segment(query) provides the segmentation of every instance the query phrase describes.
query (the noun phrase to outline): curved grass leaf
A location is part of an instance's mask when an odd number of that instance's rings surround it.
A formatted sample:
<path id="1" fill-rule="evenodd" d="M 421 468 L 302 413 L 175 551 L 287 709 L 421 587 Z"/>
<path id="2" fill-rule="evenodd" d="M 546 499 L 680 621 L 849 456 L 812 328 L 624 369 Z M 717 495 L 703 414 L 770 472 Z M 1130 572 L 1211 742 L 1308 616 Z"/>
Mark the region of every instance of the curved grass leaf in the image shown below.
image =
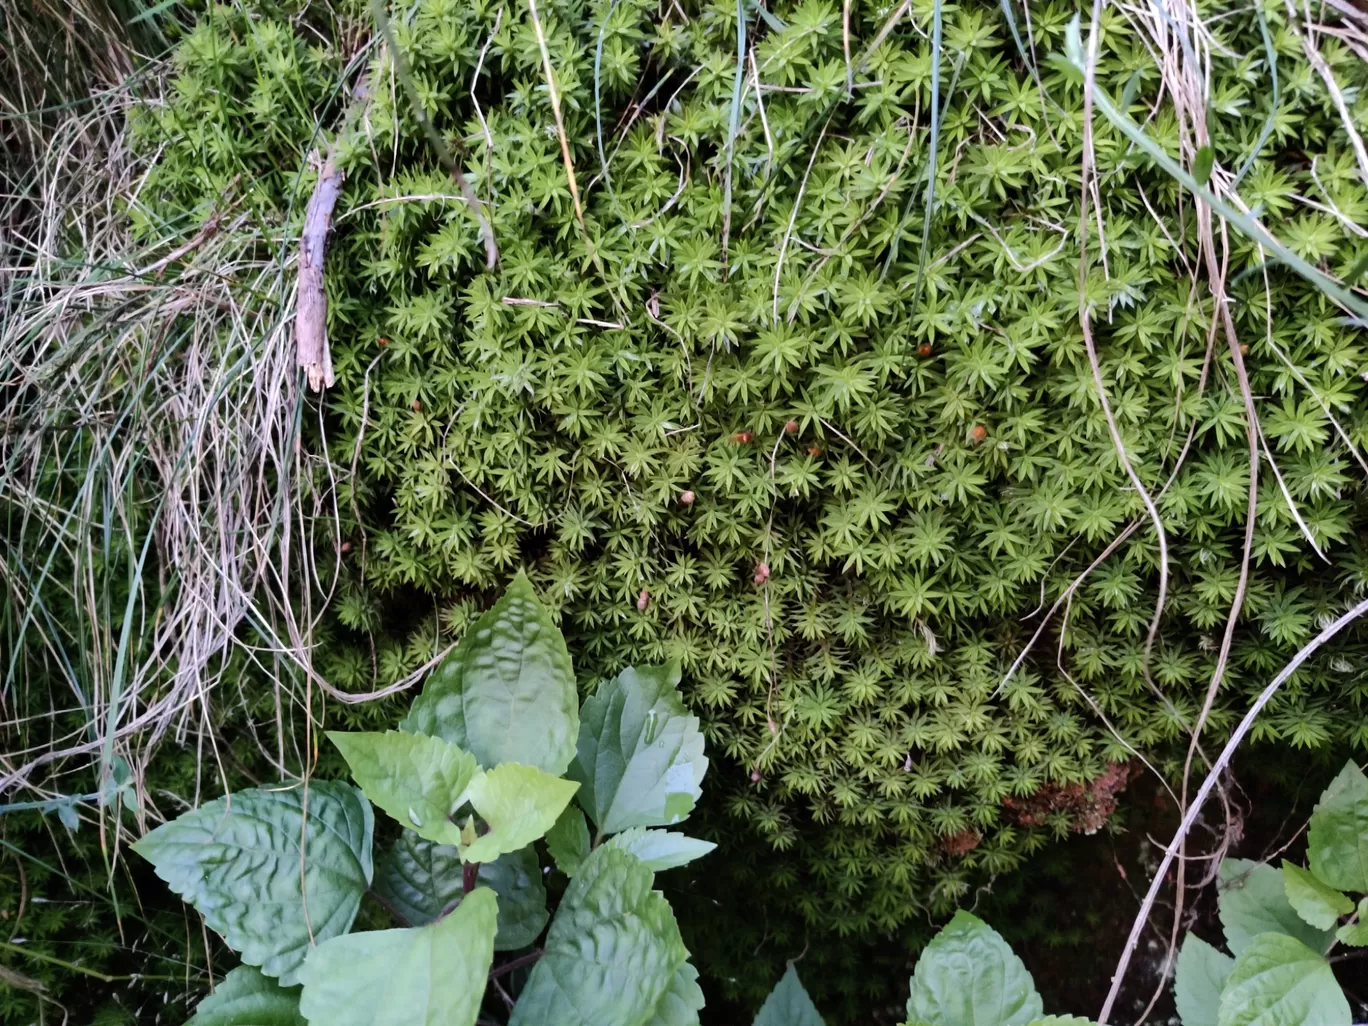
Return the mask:
<path id="1" fill-rule="evenodd" d="M 825 1026 L 824 1021 L 801 983 L 793 962 L 789 962 L 784 975 L 768 996 L 754 1019 L 753 1026 Z"/>
<path id="2" fill-rule="evenodd" d="M 355 780 L 372 802 L 419 836 L 442 844 L 457 844 L 460 838 L 460 828 L 450 819 L 463 803 L 466 790 L 479 768 L 473 755 L 440 738 L 389 731 L 382 733 L 327 732 L 330 739 L 346 759 Z"/>
<path id="3" fill-rule="evenodd" d="M 1337 924 L 1338 917 L 1354 910 L 1354 902 L 1343 893 L 1323 883 L 1312 874 L 1301 867 L 1284 860 L 1282 866 L 1286 898 L 1294 909 L 1305 922 L 1319 929 L 1333 929 Z"/>
<path id="4" fill-rule="evenodd" d="M 1368 892 L 1368 778 L 1353 762 L 1349 762 L 1324 791 L 1311 817 L 1308 835 L 1308 858 L 1311 872 L 1325 884 L 1343 891 Z"/>
<path id="5" fill-rule="evenodd" d="M 1235 960 L 1192 933 L 1188 933 L 1184 938 L 1177 960 L 1174 985 L 1176 1007 L 1183 1026 L 1217 1026 L 1221 996 Z"/>
<path id="6" fill-rule="evenodd" d="M 463 865 L 458 847 L 436 844 L 405 830 L 393 847 L 376 861 L 374 892 L 410 925 L 419 926 L 432 922 L 446 909 L 459 903 L 463 896 Z M 495 941 L 495 951 L 517 950 L 532 945 L 547 923 L 546 893 L 535 851 L 530 847 L 503 855 L 495 861 L 479 864 L 477 883 L 494 891 L 498 898 L 498 923 Z"/>
<path id="7" fill-rule="evenodd" d="M 247 962 L 286 985 L 294 984 L 311 946 L 348 931 L 372 876 L 373 812 L 359 790 L 337 782 L 316 782 L 307 789 L 307 831 L 303 789 L 242 791 L 206 804 L 149 833 L 133 846 L 175 892 L 201 912 L 205 920 Z"/>
<path id="8" fill-rule="evenodd" d="M 601 683 L 596 693 L 584 702 L 576 757 L 568 775 L 583 784 L 578 802 L 604 835 L 638 826 L 670 826 L 686 817 L 701 794 L 701 783 L 708 766 L 698 719 L 688 713 L 676 687 L 681 676 L 677 662 L 666 666 L 628 668 L 614 678 Z"/>
<path id="9" fill-rule="evenodd" d="M 578 783 L 556 777 L 530 766 L 506 763 L 481 774 L 471 783 L 468 793 L 471 805 L 489 827 L 488 832 L 463 849 L 462 856 L 468 862 L 489 862 L 508 852 L 517 851 L 543 836 L 554 825 L 579 787 Z"/>
<path id="10" fill-rule="evenodd" d="M 283 988 L 277 980 L 267 977 L 253 966 L 239 966 L 227 974 L 207 997 L 202 1000 L 186 1026 L 304 1026 L 305 1020 L 299 1009 L 300 992 L 298 987 Z"/>
<path id="11" fill-rule="evenodd" d="M 1268 933 L 1255 937 L 1236 960 L 1222 998 L 1218 1026 L 1347 1026 L 1351 1021 L 1350 1007 L 1326 959 L 1294 938 L 1282 934 Z"/>
<path id="12" fill-rule="evenodd" d="M 1317 951 L 1326 951 L 1333 935 L 1332 931 L 1318 929 L 1303 920 L 1288 902 L 1282 872 L 1276 868 L 1242 859 L 1226 859 L 1220 867 L 1218 908 L 1228 948 L 1238 957 L 1256 936 L 1269 932 L 1281 933 L 1295 938 Z"/>
<path id="13" fill-rule="evenodd" d="M 472 1026 L 479 1012 L 492 959 L 498 905 L 493 890 L 477 888 L 451 913 L 433 924 L 419 928 L 365 932 L 332 939 L 312 952 L 302 972 L 303 992 L 300 1008 L 313 1026 Z"/>
<path id="14" fill-rule="evenodd" d="M 653 874 L 633 856 L 605 845 L 594 852 L 571 882 L 549 930 L 542 958 L 536 963 L 512 1013 L 508 1026 L 640 1026 L 651 1016 L 688 955 L 667 901 L 652 889 Z"/>
<path id="15" fill-rule="evenodd" d="M 579 722 L 575 679 L 564 639 L 524 575 L 519 574 L 496 605 L 476 622 L 453 652 L 433 672 L 400 728 L 407 732 L 437 736 L 472 753 L 482 767 L 491 768 L 507 761 L 536 767 L 556 776 L 563 774 L 574 757 Z"/>
<path id="16" fill-rule="evenodd" d="M 915 967 L 907 1007 L 909 1021 L 934 1026 L 1024 1026 L 1043 1015 L 1042 1002 L 1028 971 L 1001 935 L 971 913 L 960 910 L 923 951 Z"/>

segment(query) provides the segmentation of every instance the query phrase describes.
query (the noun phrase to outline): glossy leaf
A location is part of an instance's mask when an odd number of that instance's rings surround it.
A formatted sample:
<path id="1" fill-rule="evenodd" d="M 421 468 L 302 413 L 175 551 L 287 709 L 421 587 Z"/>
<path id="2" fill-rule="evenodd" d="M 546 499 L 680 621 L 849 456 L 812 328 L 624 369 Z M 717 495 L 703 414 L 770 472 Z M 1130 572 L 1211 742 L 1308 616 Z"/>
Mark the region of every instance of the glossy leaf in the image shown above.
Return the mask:
<path id="1" fill-rule="evenodd" d="M 1238 958 L 1255 936 L 1268 932 L 1276 932 L 1292 936 L 1316 950 L 1325 952 L 1333 935 L 1331 931 L 1321 930 L 1305 922 L 1293 908 L 1287 898 L 1282 871 L 1273 867 L 1241 859 L 1226 859 L 1220 867 L 1218 908 L 1228 947 Z"/>
<path id="2" fill-rule="evenodd" d="M 646 1021 L 645 1026 L 699 1026 L 699 1014 L 705 1003 L 704 995 L 697 982 L 698 972 L 690 963 L 686 962 L 679 967 L 665 992 L 661 997 L 652 1014 Z"/>
<path id="3" fill-rule="evenodd" d="M 1338 917 L 1354 910 L 1354 902 L 1341 892 L 1323 883 L 1311 873 L 1299 866 L 1284 860 L 1282 866 L 1286 898 L 1303 920 L 1314 927 L 1324 930 L 1333 929 L 1337 924 Z"/>
<path id="4" fill-rule="evenodd" d="M 935 1026 L 1023 1026 L 1043 1016 L 1042 1003 L 1029 972 L 1000 934 L 974 915 L 960 910 L 924 949 L 915 967 L 907 1007 L 909 1021 Z"/>
<path id="5" fill-rule="evenodd" d="M 639 1026 L 650 1017 L 687 957 L 670 905 L 652 888 L 653 873 L 632 856 L 615 848 L 601 847 L 593 853 L 570 883 L 549 929 L 542 958 L 535 965 L 513 1011 L 508 1026 Z"/>
<path id="6" fill-rule="evenodd" d="M 568 805 L 545 837 L 548 850 L 560 871 L 571 877 L 575 874 L 588 856 L 591 842 L 584 814 L 576 805 Z"/>
<path id="7" fill-rule="evenodd" d="M 304 985 L 301 1007 L 311 1026 L 472 1026 L 479 1012 L 492 959 L 498 904 L 493 891 L 478 887 L 451 913 L 435 923 L 417 928 L 365 932 L 334 938 L 318 947 L 310 956 L 301 977 Z"/>
<path id="8" fill-rule="evenodd" d="M 372 876 L 373 815 L 370 804 L 358 789 L 337 782 L 314 782 L 307 791 L 307 833 L 303 789 L 245 790 L 206 804 L 149 833 L 133 846 L 174 891 L 200 911 L 206 921 L 248 963 L 288 985 L 294 983 L 311 946 L 348 931 Z M 305 840 L 305 855 L 301 858 L 301 839 Z"/>
<path id="9" fill-rule="evenodd" d="M 1341 891 L 1368 892 L 1368 777 L 1352 762 L 1348 762 L 1324 792 L 1311 816 L 1308 834 L 1308 859 L 1311 872 L 1324 883 Z"/>
<path id="10" fill-rule="evenodd" d="M 576 757 L 569 775 L 584 784 L 578 801 L 603 835 L 614 833 L 636 826 L 669 826 L 685 818 L 701 795 L 701 783 L 708 766 L 698 719 L 688 713 L 676 688 L 681 674 L 677 662 L 666 666 L 628 668 L 614 678 L 601 683 L 596 693 L 584 702 Z"/>
<path id="11" fill-rule="evenodd" d="M 461 851 L 467 862 L 491 862 L 504 853 L 518 850 L 540 838 L 553 826 L 578 789 L 576 782 L 555 777 L 531 766 L 507 763 L 478 775 L 467 790 L 471 804 L 488 827 L 489 831 Z"/>
<path id="12" fill-rule="evenodd" d="M 825 1026 L 824 1021 L 802 984 L 793 962 L 789 962 L 784 974 L 764 1002 L 754 1020 L 753 1026 Z"/>
<path id="13" fill-rule="evenodd" d="M 713 851 L 716 847 L 715 843 L 693 838 L 676 832 L 654 829 L 633 828 L 611 837 L 605 844 L 630 852 L 652 871 L 659 872 L 684 865 Z"/>
<path id="14" fill-rule="evenodd" d="M 579 723 L 577 688 L 568 652 L 562 635 L 525 576 L 519 573 L 499 602 L 473 625 L 456 648 L 431 675 L 400 729 L 439 737 L 472 753 L 483 768 L 511 762 L 535 767 L 555 776 L 564 774 L 574 756 Z"/>
<path id="15" fill-rule="evenodd" d="M 461 829 L 450 819 L 463 803 L 466 790 L 479 768 L 473 755 L 440 738 L 390 731 L 382 733 L 327 733 L 347 761 L 356 782 L 372 802 L 418 836 L 443 844 L 457 844 Z"/>
<path id="16" fill-rule="evenodd" d="M 406 831 L 376 863 L 374 892 L 411 926 L 425 925 L 462 899 L 463 870 L 458 847 L 439 845 Z M 479 865 L 477 883 L 494 891 L 498 897 L 498 925 L 495 940 L 495 951 L 517 950 L 531 945 L 544 929 L 549 916 L 546 907 L 546 893 L 535 851 L 529 847 L 503 855 L 495 861 Z"/>
<path id="17" fill-rule="evenodd" d="M 299 1009 L 300 991 L 298 987 L 282 987 L 277 980 L 266 976 L 253 966 L 239 966 L 228 973 L 198 1006 L 195 1014 L 185 1026 L 304 1026 L 305 1020 Z"/>
<path id="18" fill-rule="evenodd" d="M 1284 934 L 1266 933 L 1254 938 L 1236 960 L 1222 998 L 1218 1026 L 1347 1026 L 1351 1021 L 1350 1008 L 1326 959 L 1297 940 Z"/>
<path id="19" fill-rule="evenodd" d="M 1183 1026 L 1217 1026 L 1222 993 L 1235 961 L 1233 957 L 1218 950 L 1191 932 L 1184 937 L 1177 960 L 1174 986 L 1176 1007 Z"/>

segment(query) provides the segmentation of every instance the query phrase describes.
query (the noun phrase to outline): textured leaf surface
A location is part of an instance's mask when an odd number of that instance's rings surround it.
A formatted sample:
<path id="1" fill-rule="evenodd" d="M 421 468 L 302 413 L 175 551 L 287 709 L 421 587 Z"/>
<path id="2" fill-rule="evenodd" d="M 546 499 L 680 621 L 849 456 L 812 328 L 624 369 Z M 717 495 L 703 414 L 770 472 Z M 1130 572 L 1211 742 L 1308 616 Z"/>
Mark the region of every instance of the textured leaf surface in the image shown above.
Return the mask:
<path id="1" fill-rule="evenodd" d="M 1357 918 L 1355 922 L 1339 927 L 1336 933 L 1336 938 L 1343 944 L 1354 947 L 1361 947 L 1368 946 L 1368 896 L 1360 900 L 1357 909 Z"/>
<path id="2" fill-rule="evenodd" d="M 300 991 L 298 987 L 282 987 L 277 980 L 266 976 L 253 966 L 239 966 L 227 974 L 207 997 L 200 1002 L 194 1016 L 185 1026 L 304 1026 L 305 1020 L 299 1009 Z"/>
<path id="3" fill-rule="evenodd" d="M 425 925 L 462 898 L 462 861 L 457 847 L 433 843 L 406 830 L 392 848 L 377 860 L 374 889 L 377 895 L 412 926 Z M 535 851 L 530 846 L 479 866 L 477 883 L 493 890 L 498 897 L 498 924 L 494 950 L 516 950 L 530 945 L 543 930 L 549 917 L 546 907 L 546 894 Z"/>
<path id="4" fill-rule="evenodd" d="M 686 962 L 679 967 L 652 1014 L 646 1021 L 645 1026 L 699 1026 L 699 1014 L 705 1003 L 704 995 L 697 982 L 698 972 L 690 963 Z"/>
<path id="5" fill-rule="evenodd" d="M 677 662 L 667 666 L 628 668 L 614 678 L 603 682 L 596 693 L 585 701 L 575 761 L 569 775 L 584 784 L 578 801 L 604 835 L 636 826 L 669 826 L 685 818 L 701 795 L 701 783 L 708 766 L 698 719 L 688 713 L 676 688 L 681 675 Z"/>
<path id="6" fill-rule="evenodd" d="M 245 962 L 288 985 L 293 984 L 311 945 L 348 931 L 372 876 L 373 809 L 360 791 L 340 782 L 316 782 L 309 787 L 306 835 L 303 789 L 242 791 L 208 803 L 149 833 L 134 845 L 172 890 L 194 906 Z M 301 839 L 307 853 L 301 858 Z"/>
<path id="7" fill-rule="evenodd" d="M 365 932 L 334 938 L 317 948 L 310 956 L 302 974 L 304 988 L 301 1007 L 311 1026 L 472 1026 L 479 1011 L 492 958 L 498 905 L 493 891 L 479 887 L 466 896 L 457 909 L 437 922 L 420 928 Z"/>
<path id="8" fill-rule="evenodd" d="M 595 850 L 571 882 L 549 929 L 542 958 L 536 963 L 513 1012 L 508 1026 L 639 1026 L 648 1019 L 688 955 L 666 899 L 652 890 L 653 874 L 630 854 L 605 846 Z"/>
<path id="9" fill-rule="evenodd" d="M 1218 950 L 1191 932 L 1184 937 L 1177 961 L 1174 986 L 1176 1006 L 1183 1026 L 1217 1026 L 1222 993 L 1235 961 L 1232 957 Z"/>
<path id="10" fill-rule="evenodd" d="M 1220 870 L 1218 908 L 1228 947 L 1238 958 L 1255 936 L 1268 932 L 1282 933 L 1294 937 L 1315 950 L 1325 952 L 1333 935 L 1332 931 L 1320 930 L 1304 921 L 1293 908 L 1287 898 L 1282 871 L 1273 867 L 1241 859 L 1225 859 Z"/>
<path id="11" fill-rule="evenodd" d="M 606 845 L 630 852 L 652 871 L 659 872 L 684 865 L 713 851 L 716 847 L 715 843 L 693 838 L 676 832 L 654 829 L 632 828 L 610 838 Z"/>
<path id="12" fill-rule="evenodd" d="M 492 861 L 504 853 L 518 850 L 540 838 L 554 825 L 578 789 L 578 783 L 551 775 L 531 766 L 507 763 L 480 774 L 471 784 L 468 793 L 471 804 L 490 830 L 463 850 L 463 857 L 470 862 Z"/>
<path id="13" fill-rule="evenodd" d="M 525 576 L 519 573 L 499 602 L 476 622 L 453 651 L 430 676 L 400 729 L 440 737 L 472 753 L 483 768 L 510 762 L 533 766 L 556 776 L 564 774 L 574 756 L 579 723 L 577 689 L 569 655 L 562 635 Z"/>
<path id="14" fill-rule="evenodd" d="M 574 875 L 588 856 L 591 842 L 584 814 L 576 805 L 568 805 L 545 836 L 547 847 L 558 868 L 567 875 Z"/>
<path id="15" fill-rule="evenodd" d="M 974 915 L 961 910 L 924 949 L 914 969 L 907 1008 L 909 1020 L 935 1026 L 1024 1026 L 1043 1015 L 1042 1003 L 1029 973 L 1002 936 Z"/>
<path id="16" fill-rule="evenodd" d="M 1326 789 L 1311 816 L 1308 837 L 1308 859 L 1312 873 L 1323 882 L 1342 891 L 1368 892 L 1368 778 L 1353 762 L 1349 762 Z"/>
<path id="17" fill-rule="evenodd" d="M 764 1002 L 754 1020 L 753 1026 L 825 1026 L 824 1021 L 802 984 L 793 963 L 789 962 L 784 974 Z"/>
<path id="18" fill-rule="evenodd" d="M 1326 959 L 1294 938 L 1278 933 L 1267 933 L 1254 938 L 1236 960 L 1222 998 L 1218 1026 L 1347 1026 L 1351 1021 L 1350 1008 Z"/>
<path id="19" fill-rule="evenodd" d="M 440 738 L 390 731 L 382 733 L 327 732 L 346 760 L 356 782 L 372 802 L 419 836 L 439 843 L 456 844 L 461 830 L 450 818 L 462 804 L 466 789 L 479 768 L 473 755 Z"/>
<path id="20" fill-rule="evenodd" d="M 1323 883 L 1311 873 L 1297 865 L 1284 860 L 1282 867 L 1286 897 L 1294 909 L 1304 921 L 1318 929 L 1328 930 L 1336 926 L 1338 917 L 1354 910 L 1354 902 L 1341 892 Z"/>

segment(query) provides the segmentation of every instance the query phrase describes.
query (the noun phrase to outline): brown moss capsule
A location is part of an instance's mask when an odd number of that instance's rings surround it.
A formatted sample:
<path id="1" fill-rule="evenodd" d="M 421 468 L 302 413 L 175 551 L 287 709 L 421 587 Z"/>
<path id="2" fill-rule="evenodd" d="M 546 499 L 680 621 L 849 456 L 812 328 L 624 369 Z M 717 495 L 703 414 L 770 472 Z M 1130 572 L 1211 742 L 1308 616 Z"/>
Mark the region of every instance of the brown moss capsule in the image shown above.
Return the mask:
<path id="1" fill-rule="evenodd" d="M 753 783 L 759 783 L 761 779 L 761 771 L 757 768 L 752 771 L 751 775 L 751 779 Z"/>
<path id="2" fill-rule="evenodd" d="M 348 541 L 343 541 L 340 547 L 340 551 L 345 554 L 350 552 L 352 548 L 352 543 Z"/>
<path id="3" fill-rule="evenodd" d="M 928 342 L 923 342 L 918 346 L 917 351 L 918 355 L 923 358 L 931 356 L 933 350 L 932 345 Z"/>
<path id="4" fill-rule="evenodd" d="M 770 569 L 766 562 L 758 562 L 755 568 L 753 580 L 756 585 L 762 585 L 770 578 Z"/>
<path id="5" fill-rule="evenodd" d="M 822 452 L 820 445 L 814 444 L 809 446 L 807 450 L 808 454 L 813 457 L 820 456 Z"/>
<path id="6" fill-rule="evenodd" d="M 389 339 L 384 337 L 378 337 L 376 341 L 379 347 L 384 348 L 389 345 Z"/>
<path id="7" fill-rule="evenodd" d="M 642 589 L 639 594 L 636 604 L 638 610 L 643 612 L 648 608 L 650 600 L 650 594 L 646 589 Z"/>
<path id="8" fill-rule="evenodd" d="M 789 419 L 784 426 L 784 431 L 789 434 L 796 434 L 799 429 L 799 422 L 795 419 Z"/>
<path id="9" fill-rule="evenodd" d="M 419 412 L 422 408 L 420 400 L 414 399 L 412 403 L 412 408 L 414 412 Z"/>
<path id="10" fill-rule="evenodd" d="M 679 495 L 678 500 L 679 503 L 686 506 L 691 506 L 696 501 L 696 494 L 691 490 L 686 490 Z"/>
<path id="11" fill-rule="evenodd" d="M 1241 355 L 1248 355 L 1249 351 L 1249 347 L 1248 344 L 1242 343 L 1238 346 Z"/>
<path id="12" fill-rule="evenodd" d="M 737 443 L 741 444 L 750 443 L 753 439 L 753 433 L 747 430 L 743 430 L 732 435 L 732 440 Z"/>
<path id="13" fill-rule="evenodd" d="M 973 442 L 980 443 L 986 439 L 988 433 L 986 427 L 980 424 L 975 424 L 970 432 L 970 437 Z"/>

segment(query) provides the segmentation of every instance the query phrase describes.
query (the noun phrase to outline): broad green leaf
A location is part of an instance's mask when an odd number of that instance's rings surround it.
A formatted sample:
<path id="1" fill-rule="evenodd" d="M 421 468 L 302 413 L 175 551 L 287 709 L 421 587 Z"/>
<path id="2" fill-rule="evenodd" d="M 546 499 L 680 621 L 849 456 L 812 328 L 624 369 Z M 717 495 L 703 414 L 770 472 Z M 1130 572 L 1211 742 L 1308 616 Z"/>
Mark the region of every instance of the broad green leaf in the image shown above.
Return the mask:
<path id="1" fill-rule="evenodd" d="M 1355 947 L 1363 947 L 1368 946 L 1368 896 L 1360 900 L 1357 909 L 1357 918 L 1355 922 L 1341 926 L 1336 932 L 1336 938 L 1345 945 Z"/>
<path id="2" fill-rule="evenodd" d="M 681 675 L 677 662 L 667 666 L 628 668 L 614 678 L 601 683 L 596 693 L 584 701 L 576 757 L 568 775 L 584 784 L 578 801 L 602 834 L 611 834 L 636 826 L 669 826 L 687 817 L 701 793 L 701 783 L 708 766 L 698 719 L 687 712 L 676 687 Z"/>
<path id="3" fill-rule="evenodd" d="M 239 966 L 227 974 L 207 997 L 202 1000 L 186 1026 L 304 1026 L 305 1020 L 299 1009 L 300 991 L 298 987 L 282 987 L 277 980 L 267 977 L 253 966 Z"/>
<path id="4" fill-rule="evenodd" d="M 1354 903 L 1350 898 L 1339 891 L 1323 883 L 1312 874 L 1301 867 L 1284 860 L 1282 866 L 1286 898 L 1294 909 L 1305 922 L 1319 929 L 1333 929 L 1337 924 L 1338 916 L 1354 911 Z"/>
<path id="5" fill-rule="evenodd" d="M 484 769 L 510 762 L 537 767 L 556 777 L 564 774 L 573 759 L 579 725 L 577 689 L 571 663 L 562 634 L 536 596 L 530 583 L 520 572 L 496 605 L 476 622 L 453 651 L 431 675 L 400 728 L 407 732 L 437 736 L 472 753 Z"/>
<path id="6" fill-rule="evenodd" d="M 709 853 L 717 847 L 715 843 L 689 837 L 679 833 L 655 829 L 632 828 L 610 838 L 605 844 L 630 852 L 652 871 L 658 872 L 684 865 Z"/>
<path id="7" fill-rule="evenodd" d="M 506 763 L 478 775 L 469 787 L 468 794 L 471 804 L 490 829 L 461 852 L 467 862 L 490 862 L 505 853 L 521 849 L 544 835 L 555 823 L 578 789 L 578 783 L 556 777 L 530 766 Z"/>
<path id="8" fill-rule="evenodd" d="M 576 805 L 568 805 L 548 832 L 545 838 L 548 849 L 558 868 L 568 876 L 573 876 L 589 855 L 591 842 L 584 814 Z"/>
<path id="9" fill-rule="evenodd" d="M 479 1012 L 492 959 L 498 904 L 493 890 L 476 887 L 451 914 L 425 927 L 364 932 L 331 939 L 312 952 L 303 970 L 301 1010 L 312 1026 L 472 1026 Z"/>
<path id="10" fill-rule="evenodd" d="M 1043 1016 L 1042 1003 L 1029 973 L 1002 936 L 973 914 L 960 910 L 923 951 L 914 969 L 907 1009 L 909 1020 L 935 1026 L 1023 1026 Z"/>
<path id="11" fill-rule="evenodd" d="M 594 851 L 571 881 L 548 932 L 542 957 L 535 965 L 513 1011 L 508 1026 L 639 1026 L 649 1018 L 687 957 L 670 905 L 652 887 L 653 873 L 632 856 L 620 850 L 604 846 Z"/>
<path id="12" fill-rule="evenodd" d="M 1313 949 L 1323 952 L 1327 949 L 1333 935 L 1332 931 L 1320 930 L 1304 921 L 1293 908 L 1286 896 L 1283 873 L 1274 867 L 1241 859 L 1225 859 L 1220 869 L 1218 908 L 1228 947 L 1238 958 L 1255 936 L 1269 932 L 1281 933 L 1294 937 Z"/>
<path id="13" fill-rule="evenodd" d="M 1349 762 L 1325 790 L 1311 816 L 1308 834 L 1308 855 L 1311 872 L 1324 883 L 1341 891 L 1368 892 L 1368 778 L 1353 762 Z"/>
<path id="14" fill-rule="evenodd" d="M 458 847 L 438 845 L 406 830 L 392 848 L 376 861 L 374 892 L 411 926 L 426 925 L 462 899 L 463 871 Z M 516 950 L 531 945 L 547 923 L 546 894 L 535 852 L 530 846 L 479 866 L 477 884 L 493 889 L 498 897 L 498 924 L 494 950 Z"/>
<path id="15" fill-rule="evenodd" d="M 1297 940 L 1282 933 L 1266 933 L 1253 938 L 1236 960 L 1222 998 L 1218 1026 L 1347 1026 L 1351 1021 L 1350 1008 L 1326 959 Z"/>
<path id="16" fill-rule="evenodd" d="M 194 906 L 244 961 L 287 986 L 294 984 L 311 946 L 348 931 L 372 876 L 373 812 L 361 791 L 339 782 L 313 782 L 307 790 L 307 832 L 304 789 L 245 790 L 208 803 L 149 833 L 133 846 L 175 893 Z"/>
<path id="17" fill-rule="evenodd" d="M 801 983 L 793 962 L 789 962 L 784 974 L 768 996 L 754 1019 L 753 1026 L 825 1026 L 824 1021 Z"/>
<path id="18" fill-rule="evenodd" d="M 1028 1026 L 1097 1026 L 1096 1022 L 1084 1017 L 1068 1015 L 1049 1015 L 1032 1021 Z"/>
<path id="19" fill-rule="evenodd" d="M 1232 957 L 1218 950 L 1191 932 L 1184 937 L 1177 961 L 1174 986 L 1177 1011 L 1184 1026 L 1217 1026 L 1222 993 L 1235 961 Z"/>
<path id="20" fill-rule="evenodd" d="M 699 1014 L 705 1003 L 703 992 L 697 983 L 698 972 L 690 963 L 686 962 L 679 967 L 665 992 L 658 1002 L 653 1013 L 646 1021 L 644 1026 L 699 1026 Z"/>
<path id="21" fill-rule="evenodd" d="M 457 844 L 461 829 L 450 819 L 463 803 L 466 790 L 479 768 L 473 756 L 441 738 L 390 731 L 382 733 L 327 733 L 347 761 L 356 782 L 372 802 L 421 837 L 443 844 Z"/>
<path id="22" fill-rule="evenodd" d="M 1195 155 L 1192 174 L 1194 179 L 1199 185 L 1204 186 L 1208 184 L 1214 163 L 1214 149 L 1208 145 L 1200 148 Z"/>

